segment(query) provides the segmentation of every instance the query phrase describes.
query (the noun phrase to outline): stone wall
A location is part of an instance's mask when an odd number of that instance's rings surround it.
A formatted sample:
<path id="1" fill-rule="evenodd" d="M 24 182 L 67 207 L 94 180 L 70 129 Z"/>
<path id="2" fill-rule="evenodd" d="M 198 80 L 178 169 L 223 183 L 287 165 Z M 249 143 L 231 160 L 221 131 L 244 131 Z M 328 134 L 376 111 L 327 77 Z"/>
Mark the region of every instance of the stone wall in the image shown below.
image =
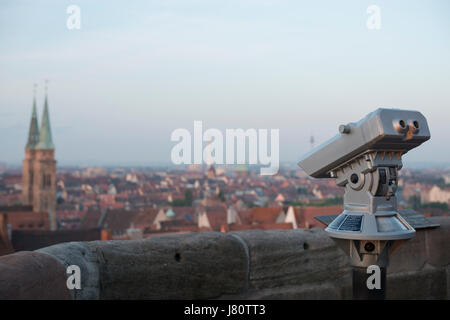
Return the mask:
<path id="1" fill-rule="evenodd" d="M 254 230 L 224 233 L 211 232 L 153 237 L 147 240 L 72 242 L 55 245 L 32 252 L 22 252 L 0 257 L 0 299 L 351 299 L 351 269 L 347 258 L 321 228 L 308 230 Z M 417 231 L 416 237 L 405 244 L 392 256 L 387 278 L 387 299 L 450 299 L 450 217 L 430 218 L 440 224 L 439 228 Z M 81 290 L 67 290 L 65 268 L 70 265 L 78 265 L 81 270 Z"/>

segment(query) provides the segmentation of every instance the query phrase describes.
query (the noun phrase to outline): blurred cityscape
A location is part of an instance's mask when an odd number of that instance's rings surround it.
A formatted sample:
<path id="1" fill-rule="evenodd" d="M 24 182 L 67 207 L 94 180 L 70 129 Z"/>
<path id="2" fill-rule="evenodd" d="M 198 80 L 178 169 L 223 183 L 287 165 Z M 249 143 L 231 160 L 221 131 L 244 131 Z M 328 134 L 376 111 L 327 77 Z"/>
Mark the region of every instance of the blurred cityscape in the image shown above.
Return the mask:
<path id="1" fill-rule="evenodd" d="M 341 212 L 343 189 L 335 185 L 334 180 L 310 179 L 298 166 L 285 164 L 277 175 L 268 177 L 259 175 L 259 171 L 250 169 L 245 165 L 231 167 L 219 166 L 191 166 L 181 169 L 177 167 L 157 168 L 103 168 L 99 167 L 59 168 L 56 175 L 56 208 L 54 216 L 49 211 L 33 212 L 30 206 L 22 205 L 23 186 L 21 170 L 0 166 L 0 198 L 4 251 L 31 249 L 68 240 L 83 240 L 140 239 L 163 234 L 209 231 L 229 231 L 251 229 L 287 229 L 323 227 L 314 217 L 321 215 L 337 214 Z M 447 215 L 450 201 L 450 169 L 409 169 L 400 170 L 398 198 L 400 207 L 414 209 L 427 216 Z M 8 238 L 11 242 L 9 246 L 5 244 Z"/>
<path id="2" fill-rule="evenodd" d="M 31 118 L 22 166 L 12 167 L 0 164 L 0 255 L 23 250 L 34 250 L 54 244 L 71 241 L 114 240 L 141 239 L 164 234 L 210 231 L 225 232 L 252 229 L 288 229 L 324 227 L 315 217 L 326 215 L 338 214 L 342 211 L 343 189 L 335 184 L 334 179 L 312 179 L 295 164 L 284 163 L 277 174 L 271 176 L 261 175 L 258 166 L 240 165 L 202 165 L 151 167 L 57 167 L 46 91 L 42 118 L 39 125 L 35 96 L 33 101 Z M 397 195 L 399 208 L 411 208 L 427 216 L 447 215 L 450 201 L 450 169 L 405 169 L 400 171 Z"/>

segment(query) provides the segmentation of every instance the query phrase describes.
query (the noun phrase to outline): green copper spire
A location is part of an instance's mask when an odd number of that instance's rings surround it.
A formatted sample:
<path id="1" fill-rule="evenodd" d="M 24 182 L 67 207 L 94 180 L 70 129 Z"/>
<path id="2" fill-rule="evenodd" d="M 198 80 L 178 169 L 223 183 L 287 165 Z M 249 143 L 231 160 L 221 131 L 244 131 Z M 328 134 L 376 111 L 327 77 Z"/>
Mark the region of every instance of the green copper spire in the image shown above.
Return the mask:
<path id="1" fill-rule="evenodd" d="M 39 139 L 39 130 L 37 117 L 36 104 L 36 89 L 36 83 L 34 86 L 33 106 L 32 111 L 32 115 L 29 128 L 28 141 L 27 139 L 26 149 L 35 149 Z"/>
<path id="2" fill-rule="evenodd" d="M 52 150 L 54 149 L 54 145 L 52 139 L 50 123 L 48 108 L 47 89 L 46 87 L 44 110 L 42 118 L 40 131 L 39 140 L 38 144 L 36 145 L 36 149 L 45 150 Z"/>

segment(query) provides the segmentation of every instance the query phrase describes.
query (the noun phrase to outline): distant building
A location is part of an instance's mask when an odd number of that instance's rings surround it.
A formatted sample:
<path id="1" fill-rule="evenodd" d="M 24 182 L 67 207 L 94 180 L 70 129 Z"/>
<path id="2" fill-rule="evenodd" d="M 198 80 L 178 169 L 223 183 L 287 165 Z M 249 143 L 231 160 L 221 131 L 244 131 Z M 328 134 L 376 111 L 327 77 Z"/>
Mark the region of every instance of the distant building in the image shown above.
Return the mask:
<path id="1" fill-rule="evenodd" d="M 213 165 L 210 165 L 207 171 L 207 177 L 208 179 L 212 179 L 216 178 L 216 171 Z"/>
<path id="2" fill-rule="evenodd" d="M 437 202 L 450 204 L 450 188 L 446 188 L 442 189 L 435 185 L 427 192 L 425 192 L 421 194 L 421 199 L 422 203 Z"/>
<path id="3" fill-rule="evenodd" d="M 22 190 L 23 202 L 26 205 L 31 205 L 34 212 L 48 212 L 52 219 L 53 228 L 55 228 L 56 192 L 56 162 L 54 158 L 54 146 L 52 138 L 49 114 L 47 92 L 45 96 L 44 108 L 40 130 L 39 130 L 37 118 L 36 103 L 35 96 L 33 99 L 32 115 L 29 129 L 28 140 L 25 149 L 25 158 L 23 162 L 22 176 L 23 186 Z"/>
<path id="4" fill-rule="evenodd" d="M 248 165 L 244 164 L 240 164 L 236 166 L 235 170 L 235 174 L 238 178 L 239 177 L 245 178 L 249 176 L 249 169 Z"/>

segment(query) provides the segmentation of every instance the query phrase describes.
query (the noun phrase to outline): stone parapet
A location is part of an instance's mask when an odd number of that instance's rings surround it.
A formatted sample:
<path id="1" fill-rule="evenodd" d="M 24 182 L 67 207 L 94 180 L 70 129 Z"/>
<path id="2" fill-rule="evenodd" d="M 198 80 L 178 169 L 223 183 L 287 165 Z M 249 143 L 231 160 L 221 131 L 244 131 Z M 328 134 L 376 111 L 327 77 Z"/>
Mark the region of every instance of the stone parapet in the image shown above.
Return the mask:
<path id="1" fill-rule="evenodd" d="M 64 243 L 29 252 L 20 252 L 0 257 L 0 299 L 351 299 L 351 269 L 348 258 L 320 228 L 290 230 L 251 230 L 226 233 L 206 232 L 152 237 L 146 240 L 75 242 Z M 418 230 L 415 238 L 406 243 L 393 255 L 388 270 L 386 295 L 388 299 L 448 299 L 450 284 L 450 217 L 430 218 L 440 224 L 439 228 Z M 81 289 L 68 290 L 66 286 L 67 275 L 64 270 L 70 265 L 78 265 L 81 271 Z"/>

